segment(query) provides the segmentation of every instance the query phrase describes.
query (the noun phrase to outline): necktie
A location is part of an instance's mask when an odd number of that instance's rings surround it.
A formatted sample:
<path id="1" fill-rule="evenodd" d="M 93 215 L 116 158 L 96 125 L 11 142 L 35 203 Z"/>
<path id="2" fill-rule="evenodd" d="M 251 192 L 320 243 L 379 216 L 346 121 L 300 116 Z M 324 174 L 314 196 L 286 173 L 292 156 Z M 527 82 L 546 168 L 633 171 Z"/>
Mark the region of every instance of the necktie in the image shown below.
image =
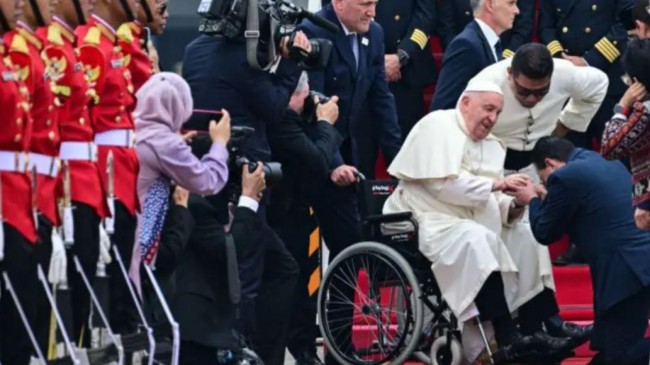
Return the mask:
<path id="1" fill-rule="evenodd" d="M 359 49 L 356 32 L 348 35 L 348 39 L 349 39 L 353 54 L 354 54 L 355 62 L 355 72 L 357 68 L 358 70 L 359 53 Z"/>
<path id="2" fill-rule="evenodd" d="M 495 52 L 496 50 L 497 61 L 502 60 L 503 58 L 503 51 L 500 39 L 494 46 Z"/>

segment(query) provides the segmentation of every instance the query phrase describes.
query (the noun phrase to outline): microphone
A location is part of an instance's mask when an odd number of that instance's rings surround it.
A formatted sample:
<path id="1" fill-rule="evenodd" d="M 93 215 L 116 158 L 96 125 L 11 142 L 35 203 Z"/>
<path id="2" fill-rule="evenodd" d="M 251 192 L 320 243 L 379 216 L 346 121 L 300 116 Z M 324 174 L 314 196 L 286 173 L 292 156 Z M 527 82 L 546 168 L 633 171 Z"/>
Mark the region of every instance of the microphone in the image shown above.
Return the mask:
<path id="1" fill-rule="evenodd" d="M 318 26 L 327 30 L 333 33 L 339 33 L 340 29 L 338 25 L 322 17 L 315 14 L 304 9 L 300 9 L 300 16 L 308 19 Z"/>

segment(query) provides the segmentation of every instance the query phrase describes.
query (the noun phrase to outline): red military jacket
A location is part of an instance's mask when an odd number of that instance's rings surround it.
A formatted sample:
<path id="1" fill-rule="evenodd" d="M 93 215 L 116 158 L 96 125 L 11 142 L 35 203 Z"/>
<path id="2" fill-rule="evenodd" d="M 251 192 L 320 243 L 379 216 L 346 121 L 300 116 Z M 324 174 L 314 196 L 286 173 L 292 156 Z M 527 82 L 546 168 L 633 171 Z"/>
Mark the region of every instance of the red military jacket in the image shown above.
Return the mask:
<path id="1" fill-rule="evenodd" d="M 58 121 L 54 112 L 55 102 L 51 81 L 46 73 L 46 66 L 41 54 L 44 45 L 43 40 L 38 37 L 35 32 L 22 22 L 18 22 L 17 28 L 5 35 L 5 43 L 9 48 L 8 54 L 12 62 L 18 70 L 19 79 L 25 83 L 30 95 L 32 125 L 31 138 L 29 145 L 29 153 L 36 153 L 54 157 L 59 157 L 59 138 Z M 37 209 L 54 225 L 59 225 L 59 219 L 56 198 L 57 177 L 43 175 L 39 173 L 37 181 Z"/>
<path id="2" fill-rule="evenodd" d="M 93 14 L 87 25 L 81 26 L 76 29 L 78 39 L 79 59 L 83 66 L 89 85 L 93 91 L 94 97 L 91 109 L 91 117 L 96 135 L 105 132 L 115 130 L 135 130 L 132 115 L 135 106 L 134 91 L 130 72 L 124 65 L 124 55 L 121 49 L 117 44 L 116 32 L 104 20 Z M 135 149 L 131 147 L 103 146 L 98 146 L 98 162 L 104 186 L 108 186 L 107 165 L 108 152 L 112 151 L 114 158 L 114 178 L 115 195 L 126 207 L 132 215 L 139 209 L 136 188 L 139 165 Z"/>
<path id="3" fill-rule="evenodd" d="M 92 93 L 85 78 L 83 67 L 78 60 L 76 52 L 76 37 L 73 29 L 57 16 L 49 27 L 39 29 L 37 33 L 45 40 L 44 58 L 49 60 L 47 71 L 54 83 L 52 90 L 60 102 L 55 110 L 58 118 L 61 142 L 81 142 L 92 143 L 94 139 L 94 131 L 90 115 L 89 106 L 92 100 Z M 107 213 L 105 194 L 101 181 L 98 163 L 89 161 L 69 160 L 70 174 L 71 197 L 73 201 L 84 203 L 94 208 L 98 215 L 103 218 Z"/>
<path id="4" fill-rule="evenodd" d="M 2 60 L 0 64 L 0 110 L 0 123 L 2 131 L 0 135 L 0 151 L 26 154 L 30 143 L 32 123 L 29 116 L 29 93 L 26 87 L 19 79 L 11 60 L 6 55 L 6 48 L 0 43 L 0 56 Z M 35 243 L 37 239 L 37 234 L 33 220 L 30 178 L 26 172 L 12 172 L 2 171 L 0 175 L 2 194 L 2 221 L 13 227 L 30 242 Z"/>
<path id="5" fill-rule="evenodd" d="M 153 75 L 154 71 L 152 62 L 145 50 L 147 46 L 144 35 L 145 29 L 139 22 L 136 21 L 124 24 L 117 30 L 118 38 L 118 43 L 122 49 L 125 55 L 125 64 L 130 71 L 133 79 L 133 83 L 136 93 L 144 83 Z"/>

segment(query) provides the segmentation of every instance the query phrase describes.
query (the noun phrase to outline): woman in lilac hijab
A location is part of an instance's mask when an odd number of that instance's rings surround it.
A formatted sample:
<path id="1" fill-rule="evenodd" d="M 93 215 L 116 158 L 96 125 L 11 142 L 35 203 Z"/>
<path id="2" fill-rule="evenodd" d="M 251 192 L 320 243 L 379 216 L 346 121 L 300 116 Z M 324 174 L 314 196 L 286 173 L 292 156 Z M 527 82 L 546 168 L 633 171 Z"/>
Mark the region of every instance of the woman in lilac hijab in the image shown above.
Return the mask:
<path id="1" fill-rule="evenodd" d="M 139 218 L 130 273 L 139 289 L 139 266 L 142 261 L 148 265 L 154 264 L 159 238 L 168 208 L 172 182 L 186 189 L 191 193 L 206 195 L 213 195 L 222 190 L 228 180 L 227 153 L 226 145 L 230 138 L 230 117 L 227 111 L 223 110 L 223 115 L 219 123 L 212 121 L 209 127 L 209 133 L 213 143 L 209 152 L 200 160 L 192 154 L 191 147 L 187 145 L 186 140 L 189 136 L 181 136 L 180 129 L 192 114 L 193 102 L 189 85 L 177 74 L 162 72 L 151 77 L 136 94 L 137 102 L 134 114 L 137 140 L 136 149 L 140 163 L 137 188 L 139 201 L 142 208 Z"/>

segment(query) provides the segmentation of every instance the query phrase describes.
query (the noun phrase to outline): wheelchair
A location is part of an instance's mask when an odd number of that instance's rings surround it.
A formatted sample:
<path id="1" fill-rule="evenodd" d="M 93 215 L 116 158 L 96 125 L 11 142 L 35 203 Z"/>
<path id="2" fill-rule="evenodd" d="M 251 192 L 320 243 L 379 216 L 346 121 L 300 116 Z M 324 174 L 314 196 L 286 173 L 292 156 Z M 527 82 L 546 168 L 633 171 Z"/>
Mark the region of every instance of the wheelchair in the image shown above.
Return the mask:
<path id="1" fill-rule="evenodd" d="M 360 185 L 362 190 L 361 206 L 362 224 L 362 236 L 366 241 L 355 244 L 342 251 L 329 265 L 323 278 L 318 295 L 317 304 L 319 328 L 328 351 L 340 364 L 353 365 L 400 364 L 410 360 L 420 361 L 432 365 L 459 365 L 463 359 L 460 333 L 457 320 L 445 302 L 433 276 L 430 261 L 420 253 L 418 246 L 418 225 L 410 212 L 381 215 L 383 205 L 398 183 L 390 180 L 362 180 Z M 386 224 L 408 225 L 406 230 L 390 231 L 386 229 Z M 425 318 L 425 306 L 431 313 Z"/>

